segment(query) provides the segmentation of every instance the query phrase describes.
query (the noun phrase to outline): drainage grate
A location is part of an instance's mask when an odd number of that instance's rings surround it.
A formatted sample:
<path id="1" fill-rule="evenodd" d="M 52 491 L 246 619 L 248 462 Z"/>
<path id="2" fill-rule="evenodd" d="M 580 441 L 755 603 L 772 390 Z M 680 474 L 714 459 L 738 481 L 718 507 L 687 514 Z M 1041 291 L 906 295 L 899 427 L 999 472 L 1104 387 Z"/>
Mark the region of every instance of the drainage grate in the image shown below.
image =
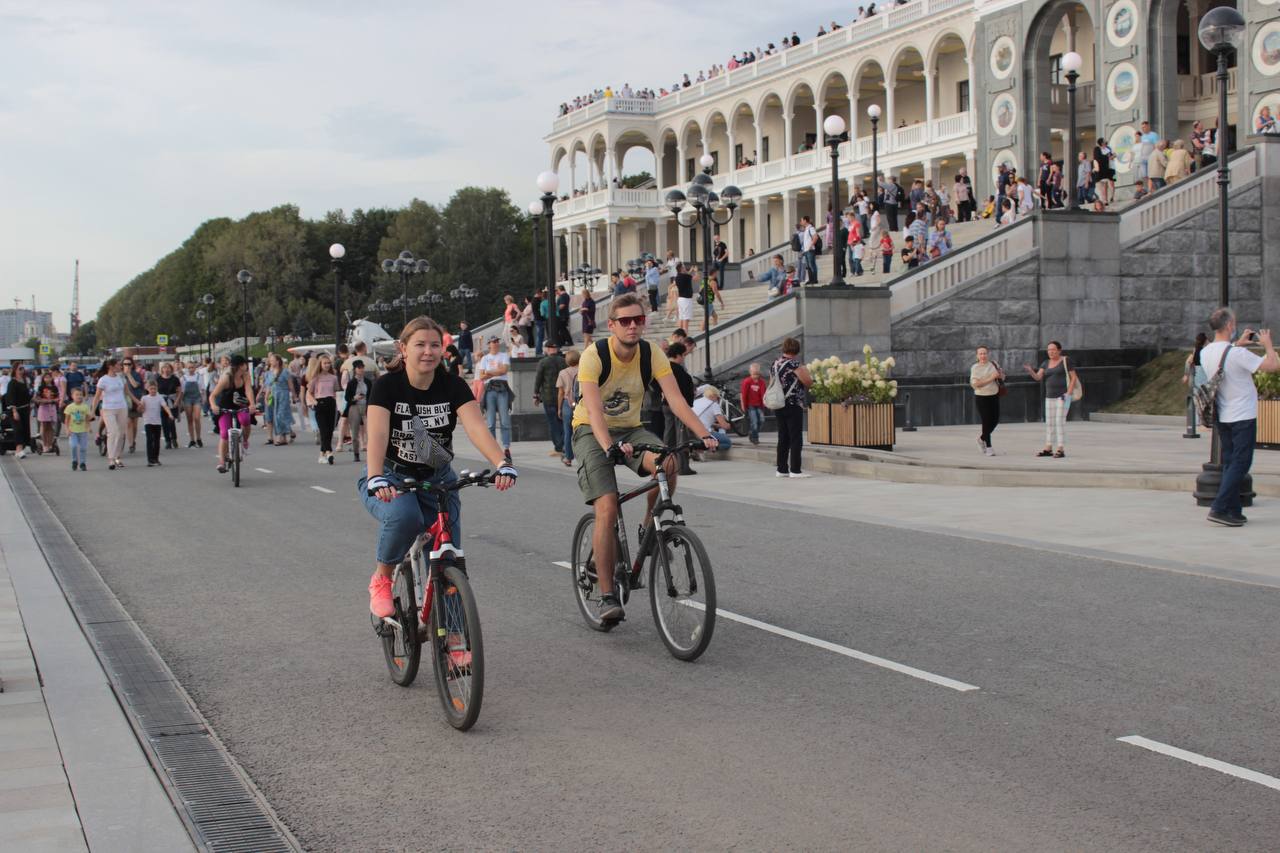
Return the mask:
<path id="1" fill-rule="evenodd" d="M 20 465 L 0 465 L 52 570 L 101 663 L 114 690 L 155 770 L 163 781 L 194 841 L 206 850 L 222 853 L 288 853 L 302 848 L 218 740 L 182 686 L 59 521 Z"/>

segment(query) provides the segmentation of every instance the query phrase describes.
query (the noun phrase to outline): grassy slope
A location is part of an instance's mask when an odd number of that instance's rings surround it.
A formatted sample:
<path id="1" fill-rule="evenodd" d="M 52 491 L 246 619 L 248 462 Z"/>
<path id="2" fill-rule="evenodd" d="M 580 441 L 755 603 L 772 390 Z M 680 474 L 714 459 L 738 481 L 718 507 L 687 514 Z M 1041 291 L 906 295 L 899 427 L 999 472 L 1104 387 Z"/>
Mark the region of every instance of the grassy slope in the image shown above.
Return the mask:
<path id="1" fill-rule="evenodd" d="M 1186 386 L 1181 383 L 1188 351 L 1169 351 L 1137 369 L 1135 389 L 1130 395 L 1105 408 L 1104 412 L 1134 414 L 1167 415 L 1184 415 L 1186 410 Z"/>

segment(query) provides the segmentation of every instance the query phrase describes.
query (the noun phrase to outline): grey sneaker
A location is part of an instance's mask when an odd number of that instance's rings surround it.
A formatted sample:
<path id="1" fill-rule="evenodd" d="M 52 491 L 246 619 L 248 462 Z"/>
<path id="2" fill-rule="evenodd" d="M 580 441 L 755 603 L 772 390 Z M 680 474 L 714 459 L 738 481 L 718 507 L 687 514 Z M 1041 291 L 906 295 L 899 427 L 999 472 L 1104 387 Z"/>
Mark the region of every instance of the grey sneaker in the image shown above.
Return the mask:
<path id="1" fill-rule="evenodd" d="M 1233 516 L 1222 513 L 1211 511 L 1206 518 L 1211 522 L 1230 527 L 1242 527 L 1245 523 L 1245 519 L 1241 516 Z"/>
<path id="2" fill-rule="evenodd" d="M 597 606 L 597 618 L 603 621 L 620 621 L 624 616 L 624 611 L 620 602 L 616 594 L 610 593 L 611 594 L 602 595 Z"/>

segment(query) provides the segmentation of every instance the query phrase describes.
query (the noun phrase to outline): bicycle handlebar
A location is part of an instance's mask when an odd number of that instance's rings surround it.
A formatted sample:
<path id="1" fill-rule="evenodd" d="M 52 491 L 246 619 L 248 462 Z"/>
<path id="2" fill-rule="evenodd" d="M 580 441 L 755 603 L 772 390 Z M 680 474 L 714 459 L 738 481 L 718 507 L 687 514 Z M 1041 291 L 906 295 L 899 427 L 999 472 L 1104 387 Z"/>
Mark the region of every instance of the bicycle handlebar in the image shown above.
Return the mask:
<path id="1" fill-rule="evenodd" d="M 657 454 L 660 461 L 678 452 L 685 451 L 706 449 L 703 439 L 696 439 L 670 446 L 645 444 L 631 444 L 634 452 L 651 452 Z"/>
<path id="2" fill-rule="evenodd" d="M 496 475 L 491 471 L 487 469 L 477 474 L 472 474 L 464 471 L 461 477 L 453 482 L 440 485 L 429 483 L 421 483 L 411 478 L 405 478 L 401 484 L 391 486 L 397 491 L 402 494 L 418 491 L 434 491 L 446 493 L 459 490 L 466 487 L 476 485 L 486 488 L 494 482 Z"/>

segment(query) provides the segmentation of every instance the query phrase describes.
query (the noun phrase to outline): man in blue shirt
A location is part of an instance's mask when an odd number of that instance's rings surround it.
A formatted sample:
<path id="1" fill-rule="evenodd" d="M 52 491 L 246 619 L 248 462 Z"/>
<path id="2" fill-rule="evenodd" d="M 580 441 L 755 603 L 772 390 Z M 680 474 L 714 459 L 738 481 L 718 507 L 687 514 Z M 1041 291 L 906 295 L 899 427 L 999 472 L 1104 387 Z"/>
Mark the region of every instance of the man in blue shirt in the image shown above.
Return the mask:
<path id="1" fill-rule="evenodd" d="M 650 306 L 650 310 L 655 313 L 658 309 L 659 299 L 660 273 L 655 259 L 650 258 L 645 261 L 645 280 Z"/>
<path id="2" fill-rule="evenodd" d="M 1161 137 L 1153 131 L 1148 121 L 1142 121 L 1138 138 L 1138 148 L 1135 165 L 1136 169 L 1136 180 L 1141 181 L 1146 191 L 1151 193 L 1154 189 L 1150 182 L 1149 159 Z"/>

